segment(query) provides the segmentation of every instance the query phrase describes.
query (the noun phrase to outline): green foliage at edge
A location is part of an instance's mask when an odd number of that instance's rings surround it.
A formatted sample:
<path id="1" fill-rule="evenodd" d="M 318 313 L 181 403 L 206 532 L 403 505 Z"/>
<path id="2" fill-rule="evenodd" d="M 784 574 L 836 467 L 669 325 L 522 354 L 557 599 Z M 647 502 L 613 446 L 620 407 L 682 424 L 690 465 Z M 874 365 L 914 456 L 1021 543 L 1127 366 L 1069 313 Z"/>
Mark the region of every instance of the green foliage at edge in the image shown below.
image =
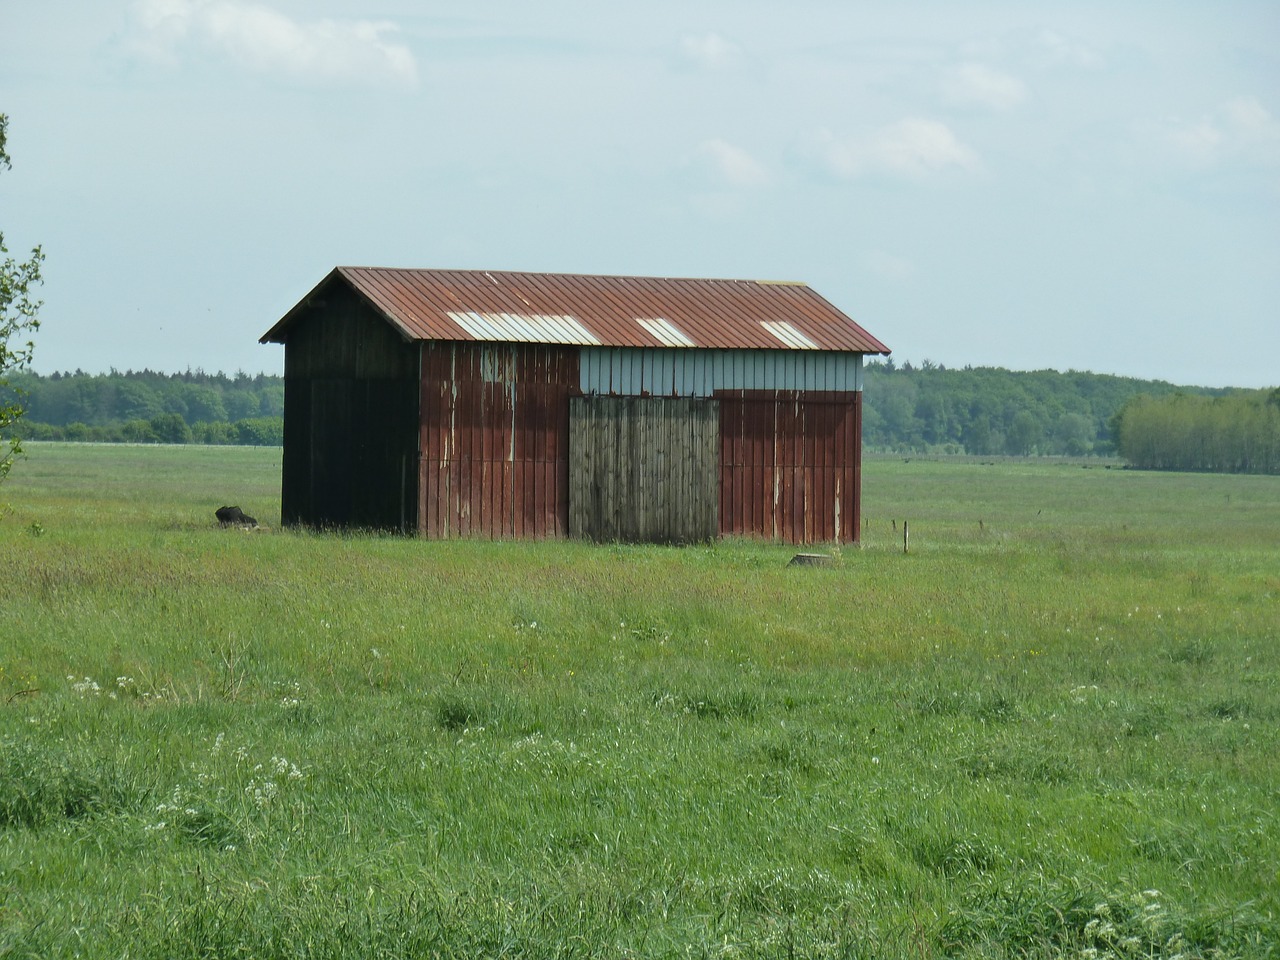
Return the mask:
<path id="1" fill-rule="evenodd" d="M 16 435 L 15 428 L 24 411 L 21 392 L 9 388 L 6 374 L 22 369 L 30 363 L 34 347 L 33 341 L 14 344 L 13 340 L 35 331 L 40 325 L 37 315 L 42 302 L 32 297 L 32 290 L 42 282 L 40 269 L 44 256 L 39 246 L 32 249 L 29 259 L 22 263 L 9 256 L 2 231 L 0 234 L 0 482 L 7 477 L 15 458 L 21 452 L 20 437 Z M 8 116 L 0 112 L 0 168 L 7 169 L 12 165 L 7 149 Z"/>

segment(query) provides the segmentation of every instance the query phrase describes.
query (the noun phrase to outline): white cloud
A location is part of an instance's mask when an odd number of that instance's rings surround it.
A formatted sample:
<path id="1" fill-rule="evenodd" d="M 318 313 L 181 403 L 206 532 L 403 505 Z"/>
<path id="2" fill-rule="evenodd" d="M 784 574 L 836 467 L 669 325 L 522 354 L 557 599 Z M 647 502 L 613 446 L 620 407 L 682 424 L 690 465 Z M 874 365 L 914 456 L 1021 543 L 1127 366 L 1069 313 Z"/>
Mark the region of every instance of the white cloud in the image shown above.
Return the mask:
<path id="1" fill-rule="evenodd" d="M 1223 132 L 1207 117 L 1194 123 L 1175 122 L 1168 131 L 1167 138 L 1170 144 L 1179 155 L 1197 162 L 1204 163 L 1213 162 L 1224 140 Z"/>
<path id="2" fill-rule="evenodd" d="M 713 70 L 725 68 L 733 65 L 741 59 L 743 51 L 739 45 L 714 32 L 701 36 L 686 35 L 680 39 L 680 54 L 686 62 L 703 69 Z"/>
<path id="3" fill-rule="evenodd" d="M 1176 155 L 1197 164 L 1207 165 L 1238 157 L 1247 157 L 1265 162 L 1280 159 L 1280 122 L 1254 97 L 1240 97 L 1223 103 L 1210 114 L 1191 121 L 1176 119 L 1165 124 L 1163 138 Z"/>
<path id="4" fill-rule="evenodd" d="M 985 107 L 998 110 L 1007 110 L 1022 104 L 1029 97 L 1026 85 L 1018 78 L 978 63 L 965 63 L 944 75 L 942 82 L 942 92 L 945 99 L 956 104 Z"/>
<path id="5" fill-rule="evenodd" d="M 766 168 L 743 149 L 721 139 L 709 139 L 698 145 L 698 154 L 706 159 L 717 174 L 734 186 L 743 187 L 763 185 L 769 178 Z"/>
<path id="6" fill-rule="evenodd" d="M 417 64 L 409 48 L 388 39 L 398 28 L 386 21 L 341 21 L 326 19 L 309 22 L 298 22 L 265 5 L 237 0 L 141 0 L 133 6 L 137 34 L 134 48 L 149 58 L 176 65 L 186 44 L 198 44 L 230 59 L 255 72 L 282 74 L 302 81 L 413 84 L 417 81 Z"/>
<path id="7" fill-rule="evenodd" d="M 1280 141 L 1280 123 L 1256 98 L 1242 97 L 1227 102 L 1220 108 L 1226 124 L 1233 134 L 1245 143 L 1273 145 Z"/>
<path id="8" fill-rule="evenodd" d="M 875 173 L 919 179 L 951 170 L 970 172 L 978 169 L 981 164 L 976 153 L 956 137 L 949 127 L 938 121 L 919 118 L 906 118 L 883 128 L 865 138 L 838 140 L 829 133 L 820 134 L 819 155 L 829 170 L 839 176 L 849 178 Z"/>

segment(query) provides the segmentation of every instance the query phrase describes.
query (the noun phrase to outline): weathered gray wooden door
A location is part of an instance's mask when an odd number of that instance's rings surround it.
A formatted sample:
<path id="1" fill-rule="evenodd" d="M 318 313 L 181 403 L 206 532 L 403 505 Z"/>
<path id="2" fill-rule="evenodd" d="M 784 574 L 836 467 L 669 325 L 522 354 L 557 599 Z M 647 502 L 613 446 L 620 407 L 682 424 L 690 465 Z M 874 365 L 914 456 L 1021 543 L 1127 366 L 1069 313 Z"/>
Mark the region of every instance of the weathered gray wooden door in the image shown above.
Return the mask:
<path id="1" fill-rule="evenodd" d="M 713 539 L 718 533 L 719 495 L 719 408 L 716 400 L 687 398 L 575 397 L 570 400 L 569 435 L 569 535 L 599 541 L 655 542 L 695 542 Z"/>

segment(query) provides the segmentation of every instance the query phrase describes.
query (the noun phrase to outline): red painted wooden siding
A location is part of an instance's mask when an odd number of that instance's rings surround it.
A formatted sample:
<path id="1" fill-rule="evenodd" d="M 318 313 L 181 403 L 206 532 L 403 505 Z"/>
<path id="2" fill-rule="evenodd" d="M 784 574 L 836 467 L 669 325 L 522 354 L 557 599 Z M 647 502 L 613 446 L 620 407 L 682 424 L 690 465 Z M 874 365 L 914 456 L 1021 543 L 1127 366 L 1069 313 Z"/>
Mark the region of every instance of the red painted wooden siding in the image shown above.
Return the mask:
<path id="1" fill-rule="evenodd" d="M 722 535 L 759 536 L 797 544 L 817 542 L 857 542 L 859 533 L 861 404 L 861 393 L 802 391 L 719 391 L 721 418 L 721 452 L 720 531 Z"/>
<path id="2" fill-rule="evenodd" d="M 426 537 L 541 538 L 568 535 L 568 397 L 580 393 L 577 348 L 529 344 L 429 343 L 422 344 L 418 530 Z"/>

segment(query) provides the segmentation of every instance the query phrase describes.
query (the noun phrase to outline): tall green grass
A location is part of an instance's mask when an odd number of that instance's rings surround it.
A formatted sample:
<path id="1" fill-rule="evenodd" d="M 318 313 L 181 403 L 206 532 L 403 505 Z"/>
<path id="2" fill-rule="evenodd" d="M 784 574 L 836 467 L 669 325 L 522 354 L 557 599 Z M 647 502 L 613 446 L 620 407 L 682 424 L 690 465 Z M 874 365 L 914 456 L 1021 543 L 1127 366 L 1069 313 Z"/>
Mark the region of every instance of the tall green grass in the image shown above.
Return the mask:
<path id="1" fill-rule="evenodd" d="M 278 516 L 278 450 L 35 446 L 4 490 L 15 510 L 0 526 L 6 602 L 0 645 L 0 956 L 128 957 L 1275 956 L 1279 953 L 1280 485 L 1276 478 L 1164 475 L 1019 462 L 992 465 L 871 460 L 866 464 L 864 548 L 839 550 L 830 568 L 787 568 L 794 548 L 740 541 L 683 549 L 562 543 L 445 542 L 216 528 L 213 508 L 235 502 L 263 521 Z M 910 521 L 910 553 L 902 553 L 901 521 Z"/>

